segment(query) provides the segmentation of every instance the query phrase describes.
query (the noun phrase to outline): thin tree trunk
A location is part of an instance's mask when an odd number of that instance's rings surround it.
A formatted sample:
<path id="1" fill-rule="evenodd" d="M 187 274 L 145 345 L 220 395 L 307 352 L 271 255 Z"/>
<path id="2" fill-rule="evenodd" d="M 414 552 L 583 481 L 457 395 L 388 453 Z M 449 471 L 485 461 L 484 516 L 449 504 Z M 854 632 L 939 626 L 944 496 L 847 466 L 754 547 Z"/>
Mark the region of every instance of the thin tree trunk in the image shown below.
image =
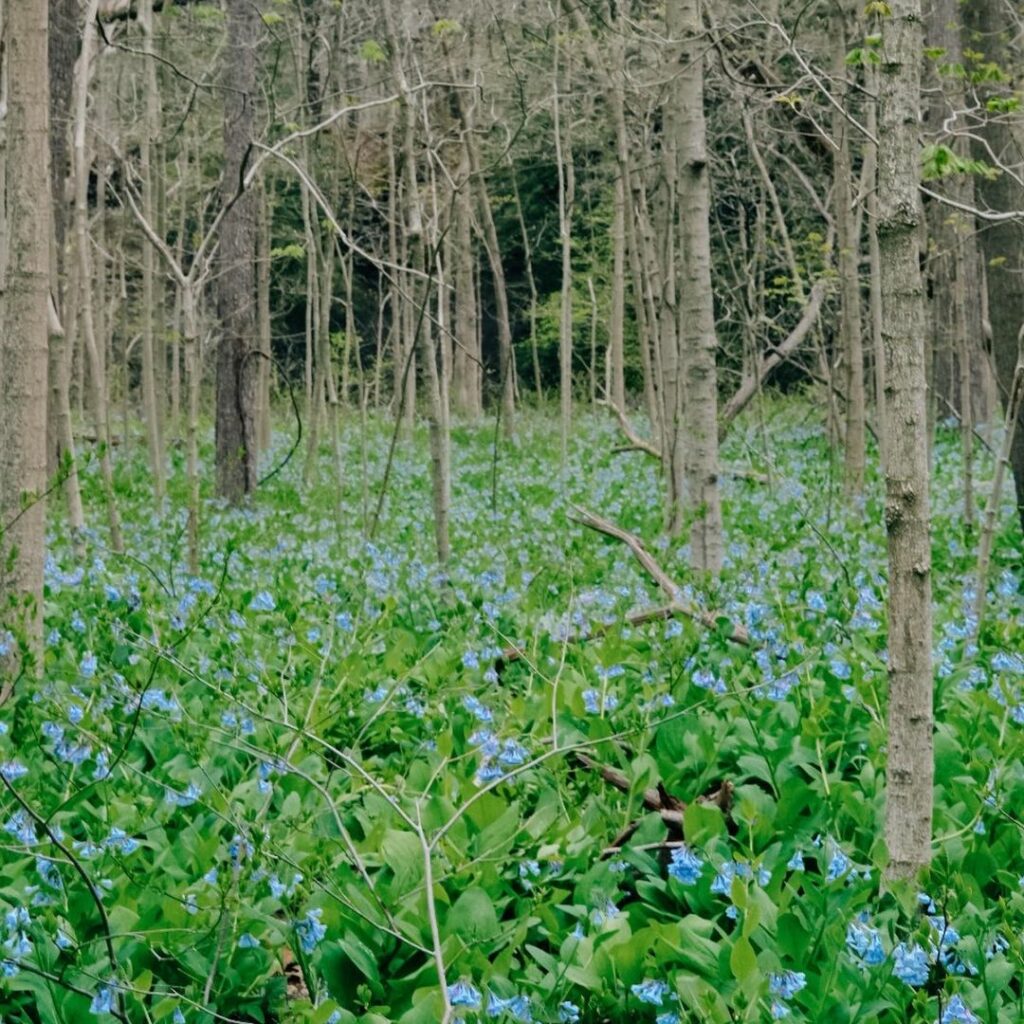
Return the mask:
<path id="1" fill-rule="evenodd" d="M 75 203 L 74 215 L 75 245 L 78 267 L 79 303 L 79 319 L 84 347 L 88 358 L 91 401 L 100 456 L 100 465 L 107 506 L 112 550 L 123 551 L 120 517 L 113 484 L 106 373 L 95 333 L 93 300 L 91 248 L 88 233 L 88 188 L 90 165 L 86 143 L 88 89 L 95 46 L 97 0 L 88 0 L 76 84 L 74 149 Z"/>
<path id="2" fill-rule="evenodd" d="M 223 333 L 217 346 L 216 427 L 217 494 L 237 504 L 256 487 L 257 479 L 257 446 L 255 412 L 257 360 L 251 357 L 255 344 L 254 275 L 256 224 L 256 195 L 248 188 L 235 201 L 222 220 L 219 246 L 218 315 Z M 251 0 L 227 0 L 227 36 L 224 67 L 224 166 L 222 202 L 230 202 L 238 191 L 253 136 L 256 89 L 256 49 L 259 15 Z"/>
<path id="3" fill-rule="evenodd" d="M 565 470 L 572 416 L 573 362 L 573 290 L 572 267 L 572 217 L 575 198 L 575 174 L 570 130 L 563 123 L 560 98 L 559 33 L 560 26 L 556 25 L 554 49 L 553 90 L 553 117 L 555 154 L 558 178 L 558 203 L 561 256 L 561 278 L 559 340 L 559 368 L 561 443 L 561 466 Z M 566 68 L 567 92 L 570 73 Z"/>
<path id="4" fill-rule="evenodd" d="M 6 28 L 8 105 L 6 120 L 6 235 L 0 242 L 0 279 L 3 319 L 0 334 L 0 504 L 0 626 L 15 629 L 26 642 L 35 673 L 42 671 L 43 571 L 45 552 L 47 385 L 51 223 L 49 163 L 49 88 L 47 62 L 48 0 L 19 0 L 9 5 Z M 11 695 L 6 685 L 0 697 L 5 700 Z M 12 680 L 17 672 L 4 673 Z"/>
<path id="5" fill-rule="evenodd" d="M 692 568 L 716 574 L 721 570 L 723 557 L 722 517 L 718 487 L 719 459 L 718 455 L 716 337 L 711 269 L 710 222 L 710 187 L 707 162 L 703 80 L 704 43 L 700 0 L 678 0 L 678 19 L 669 23 L 669 33 L 683 40 L 678 85 L 680 107 L 678 157 L 680 237 L 683 263 L 681 277 L 681 367 L 685 393 L 680 420 L 684 434 L 677 443 L 686 447 L 683 461 L 684 505 L 690 521 L 690 561 Z"/>
<path id="6" fill-rule="evenodd" d="M 272 371 L 272 336 L 270 282 L 271 225 L 270 198 L 265 184 L 261 183 L 258 193 L 258 238 L 256 282 L 259 350 L 260 354 L 257 390 L 258 442 L 260 451 L 265 452 L 270 448 L 272 437 L 271 425 L 270 386 Z"/>
<path id="7" fill-rule="evenodd" d="M 930 523 L 924 300 L 919 258 L 920 204 L 918 130 L 920 114 L 921 0 L 890 0 L 891 16 L 880 21 L 883 35 L 880 96 L 878 212 L 884 318 L 883 330 L 887 408 L 900 411 L 887 422 L 886 509 L 889 572 L 888 645 L 889 698 L 887 791 L 885 833 L 890 860 L 886 873 L 893 878 L 911 877 L 930 862 L 933 795 L 933 703 Z"/>
<path id="8" fill-rule="evenodd" d="M 844 461 L 845 489 L 851 495 L 861 495 L 864 486 L 866 418 L 861 317 L 861 294 L 859 274 L 860 245 L 853 200 L 850 140 L 850 125 L 843 113 L 836 111 L 833 120 L 833 134 L 837 148 L 834 154 L 834 212 L 836 227 L 837 261 L 841 300 L 841 346 L 846 366 L 846 419 Z M 839 91 L 837 98 L 845 106 L 849 101 L 849 91 L 846 87 L 846 7 L 842 4 L 833 13 L 831 20 L 835 48 L 835 73 Z"/>
<path id="9" fill-rule="evenodd" d="M 154 495 L 158 508 L 162 505 L 166 489 L 161 420 L 158 408 L 155 356 L 154 319 L 157 315 L 155 296 L 155 255 L 152 244 L 147 242 L 143 247 L 142 330 L 142 380 L 143 412 L 151 471 L 153 475 Z M 153 141 L 159 133 L 159 95 L 156 78 L 156 63 L 153 46 L 153 0 L 141 0 L 138 12 L 138 21 L 143 33 L 143 56 L 145 109 L 140 140 L 140 176 L 142 180 L 142 210 L 150 224 L 157 225 L 154 161 L 152 157 Z"/>

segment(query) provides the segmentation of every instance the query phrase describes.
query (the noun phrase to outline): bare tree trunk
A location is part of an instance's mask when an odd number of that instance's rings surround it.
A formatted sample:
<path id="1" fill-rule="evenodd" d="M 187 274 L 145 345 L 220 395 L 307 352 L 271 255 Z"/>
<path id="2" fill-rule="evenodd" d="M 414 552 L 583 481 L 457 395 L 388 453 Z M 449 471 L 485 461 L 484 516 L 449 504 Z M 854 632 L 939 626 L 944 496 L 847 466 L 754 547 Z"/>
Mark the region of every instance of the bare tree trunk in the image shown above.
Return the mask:
<path id="1" fill-rule="evenodd" d="M 707 162 L 703 80 L 704 44 L 700 0 L 678 0 L 676 20 L 669 21 L 670 34 L 683 40 L 681 55 L 682 67 L 677 81 L 680 108 L 678 158 L 680 237 L 682 254 L 680 358 L 684 391 L 681 421 L 684 436 L 676 442 L 686 447 L 683 460 L 684 506 L 690 521 L 690 561 L 693 568 L 717 574 L 721 570 L 723 555 L 722 519 L 718 483 L 719 462 L 718 453 L 716 338 L 711 270 L 710 221 L 710 188 Z"/>
<path id="2" fill-rule="evenodd" d="M 866 418 L 859 267 L 860 243 L 853 201 L 850 135 L 851 128 L 844 113 L 836 110 L 833 120 L 833 135 L 838 148 L 834 154 L 834 213 L 836 225 L 837 260 L 841 299 L 841 346 L 846 365 L 846 418 L 844 463 L 846 492 L 852 495 L 862 494 L 864 485 Z M 849 91 L 846 87 L 846 4 L 834 10 L 831 20 L 835 48 L 835 73 L 840 92 L 837 98 L 844 105 L 849 102 Z"/>
<path id="3" fill-rule="evenodd" d="M 78 263 L 79 317 L 84 348 L 88 358 L 91 403 L 100 453 L 100 465 L 107 506 L 112 549 L 118 552 L 123 550 L 120 519 L 113 483 L 106 373 L 95 332 L 93 303 L 91 246 L 88 235 L 88 189 L 90 164 L 86 141 L 88 90 L 96 37 L 96 13 L 98 0 L 89 0 L 85 18 L 82 44 L 76 83 L 74 149 L 75 206 L 74 210 L 75 248 Z"/>
<path id="4" fill-rule="evenodd" d="M 55 326 L 63 329 L 51 329 L 49 350 L 48 477 L 63 474 L 63 487 L 73 544 L 79 556 L 83 553 L 81 537 L 84 521 L 70 404 L 70 334 L 67 320 L 69 291 L 64 285 L 66 272 L 67 214 L 66 192 L 69 168 L 69 146 L 74 68 L 80 37 L 79 12 L 76 0 L 49 0 L 48 60 L 50 125 L 50 169 L 52 204 L 51 291 L 58 315 Z"/>
<path id="5" fill-rule="evenodd" d="M 154 487 L 154 495 L 158 508 L 162 505 L 166 488 L 161 422 L 158 406 L 155 355 L 154 319 L 157 315 L 155 299 L 155 255 L 152 244 L 146 243 L 143 248 L 142 331 L 142 378 L 143 414 L 146 430 L 147 444 Z M 159 131 L 159 94 L 156 77 L 156 63 L 153 46 L 153 0 L 140 0 L 138 20 L 143 33 L 143 50 L 145 110 L 140 140 L 140 176 L 142 180 L 142 206 L 144 215 L 151 224 L 157 225 L 154 162 L 152 158 L 153 141 Z"/>
<path id="6" fill-rule="evenodd" d="M 884 346 L 883 339 L 882 270 L 878 231 L 878 153 L 876 144 L 869 141 L 864 148 L 864 175 L 867 191 L 865 205 L 869 260 L 869 304 L 871 331 L 871 348 L 874 365 L 874 399 L 880 462 L 883 472 L 886 464 L 886 445 L 888 437 L 888 420 L 886 403 Z M 877 139 L 877 100 L 870 96 L 867 102 L 866 126 L 870 134 Z M 877 95 L 878 74 L 869 67 L 867 73 L 869 90 Z"/>
<path id="7" fill-rule="evenodd" d="M 575 172 L 570 131 L 563 123 L 560 98 L 559 35 L 560 26 L 556 26 L 554 48 L 553 89 L 553 118 L 555 153 L 558 177 L 558 202 L 561 255 L 561 281 L 559 339 L 561 451 L 561 466 L 565 470 L 572 416 L 573 362 L 573 294 L 572 271 L 572 215 L 575 198 Z M 570 72 L 566 69 L 567 93 L 569 88 Z"/>
<path id="8" fill-rule="evenodd" d="M 0 624 L 22 633 L 37 672 L 42 671 L 43 571 L 45 552 L 45 521 L 48 334 L 48 306 L 50 290 L 51 192 L 49 173 L 49 87 L 47 62 L 48 0 L 20 0 L 9 5 L 5 37 L 7 50 L 6 183 L 6 237 L 0 243 L 7 251 L 0 255 L 0 281 L 3 319 L 0 334 L 0 501 Z M 11 695 L 5 686 L 3 700 Z"/>
<path id="9" fill-rule="evenodd" d="M 453 357 L 453 377 L 456 409 L 474 421 L 482 414 L 482 397 L 480 393 L 478 368 L 480 357 L 477 342 L 477 328 L 478 312 L 474 267 L 475 257 L 472 232 L 471 185 L 468 180 L 468 157 L 464 153 L 459 175 L 459 189 L 455 197 L 455 232 L 456 236 L 455 277 L 455 347 Z"/>
<path id="10" fill-rule="evenodd" d="M 891 0 L 891 17 L 880 20 L 883 36 L 880 96 L 878 212 L 884 318 L 883 332 L 887 408 L 898 411 L 887 422 L 886 509 L 889 572 L 888 645 L 889 698 L 887 791 L 885 834 L 890 860 L 886 873 L 895 878 L 912 876 L 930 862 L 933 795 L 933 704 L 930 521 L 927 413 L 926 403 L 924 299 L 919 259 L 920 200 L 918 191 L 920 168 L 917 136 L 920 114 L 921 0 Z"/>
<path id="11" fill-rule="evenodd" d="M 258 235 L 256 283 L 257 293 L 258 337 L 260 351 L 257 389 L 258 443 L 260 451 L 268 451 L 272 439 L 271 426 L 270 385 L 272 370 L 272 343 L 270 277 L 271 227 L 270 200 L 265 184 L 261 183 L 258 193 Z"/>
<path id="12" fill-rule="evenodd" d="M 222 333 L 217 349 L 216 425 L 217 494 L 237 504 L 256 487 L 257 479 L 257 447 L 255 412 L 257 360 L 251 357 L 255 342 L 254 275 L 256 224 L 256 198 L 253 190 L 246 188 L 223 217 L 220 236 L 220 275 L 218 279 L 218 312 Z M 239 189 L 253 135 L 256 90 L 256 51 L 259 15 L 251 0 L 227 0 L 227 38 L 224 67 L 224 167 L 222 202 L 231 203 Z"/>

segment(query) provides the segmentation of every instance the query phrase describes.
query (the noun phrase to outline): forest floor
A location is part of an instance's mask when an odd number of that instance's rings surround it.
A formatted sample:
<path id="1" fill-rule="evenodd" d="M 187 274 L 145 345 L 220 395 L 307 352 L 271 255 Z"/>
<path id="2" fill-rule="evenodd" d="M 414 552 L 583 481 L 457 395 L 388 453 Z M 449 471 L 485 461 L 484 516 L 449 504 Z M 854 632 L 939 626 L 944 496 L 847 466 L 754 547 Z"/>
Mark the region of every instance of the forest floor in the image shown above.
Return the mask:
<path id="1" fill-rule="evenodd" d="M 643 454 L 614 455 L 615 424 L 582 416 L 563 472 L 555 418 L 524 414 L 518 440 L 493 461 L 493 426 L 453 429 L 452 566 L 442 575 L 434 561 L 426 431 L 400 444 L 375 539 L 363 537 L 383 475 L 389 440 L 384 424 L 346 428 L 340 497 L 327 450 L 307 487 L 301 451 L 241 510 L 205 505 L 201 578 L 185 574 L 184 468 L 175 449 L 170 512 L 154 511 L 142 445 L 115 452 L 128 555 L 111 554 L 97 525 L 84 571 L 56 525 L 47 573 L 45 678 L 1 711 L 0 901 L 6 980 L 0 978 L 0 1017 L 50 1024 L 115 1010 L 131 1021 L 437 1022 L 445 1017 L 549 1021 L 943 1021 L 1024 1021 L 1024 587 L 1019 530 L 1005 502 L 990 577 L 992 596 L 976 643 L 970 618 L 977 535 L 963 526 L 958 434 L 941 427 L 934 454 L 936 714 L 935 862 L 924 892 L 881 885 L 885 747 L 885 545 L 880 477 L 870 470 L 866 499 L 850 504 L 815 411 L 794 401 L 771 409 L 766 426 L 737 424 L 724 459 L 769 479 L 723 478 L 727 565 L 716 588 L 690 576 L 682 546 L 659 539 L 661 489 L 655 464 Z M 574 502 L 636 533 L 693 606 L 713 612 L 710 628 L 683 617 L 624 627 L 625 616 L 666 602 L 626 547 L 569 519 Z M 96 464 L 83 472 L 91 524 L 103 518 Z M 992 462 L 979 458 L 980 494 L 987 494 Z M 288 450 L 283 436 L 267 467 Z"/>

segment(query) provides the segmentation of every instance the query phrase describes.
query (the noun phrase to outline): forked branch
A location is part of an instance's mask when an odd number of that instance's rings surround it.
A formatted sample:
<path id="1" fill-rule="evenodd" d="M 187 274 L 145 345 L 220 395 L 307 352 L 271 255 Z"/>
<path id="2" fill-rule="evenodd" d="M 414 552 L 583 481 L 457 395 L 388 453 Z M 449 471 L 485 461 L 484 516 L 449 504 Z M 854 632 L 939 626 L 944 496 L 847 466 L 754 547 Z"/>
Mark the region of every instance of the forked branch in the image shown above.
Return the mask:
<path id="1" fill-rule="evenodd" d="M 646 548 L 640 538 L 610 521 L 577 506 L 571 511 L 571 518 L 580 524 L 621 542 L 626 545 L 642 567 L 669 599 L 669 604 L 663 609 L 658 609 L 657 617 L 670 616 L 687 618 L 711 630 L 718 630 L 722 615 L 690 605 L 683 600 L 681 588 L 664 570 Z M 726 640 L 742 646 L 751 646 L 751 641 L 748 631 L 741 625 L 732 622 Z"/>

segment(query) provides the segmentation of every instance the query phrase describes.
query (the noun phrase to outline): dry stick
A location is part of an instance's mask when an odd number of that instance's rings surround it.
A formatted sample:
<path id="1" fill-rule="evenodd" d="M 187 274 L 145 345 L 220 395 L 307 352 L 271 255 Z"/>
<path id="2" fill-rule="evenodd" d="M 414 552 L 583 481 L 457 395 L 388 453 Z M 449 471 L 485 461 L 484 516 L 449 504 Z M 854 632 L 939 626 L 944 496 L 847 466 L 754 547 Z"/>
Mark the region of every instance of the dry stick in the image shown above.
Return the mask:
<path id="1" fill-rule="evenodd" d="M 1006 423 L 1003 442 L 996 465 L 992 488 L 986 506 L 984 528 L 980 539 L 974 609 L 974 638 L 979 637 L 987 593 L 987 581 L 998 508 L 1006 467 L 1009 462 L 1011 450 L 1024 396 L 1024 324 L 1018 334 L 1018 355 L 1006 408 Z"/>
<path id="2" fill-rule="evenodd" d="M 681 589 L 660 566 L 637 536 L 609 521 L 578 506 L 573 506 L 571 518 L 582 525 L 624 543 L 644 569 L 669 599 L 666 609 L 658 609 L 658 617 L 664 613 L 687 618 L 714 631 L 719 628 L 720 615 L 685 603 L 681 600 Z M 725 639 L 742 646 L 751 646 L 752 641 L 746 628 L 738 624 L 733 624 Z"/>

